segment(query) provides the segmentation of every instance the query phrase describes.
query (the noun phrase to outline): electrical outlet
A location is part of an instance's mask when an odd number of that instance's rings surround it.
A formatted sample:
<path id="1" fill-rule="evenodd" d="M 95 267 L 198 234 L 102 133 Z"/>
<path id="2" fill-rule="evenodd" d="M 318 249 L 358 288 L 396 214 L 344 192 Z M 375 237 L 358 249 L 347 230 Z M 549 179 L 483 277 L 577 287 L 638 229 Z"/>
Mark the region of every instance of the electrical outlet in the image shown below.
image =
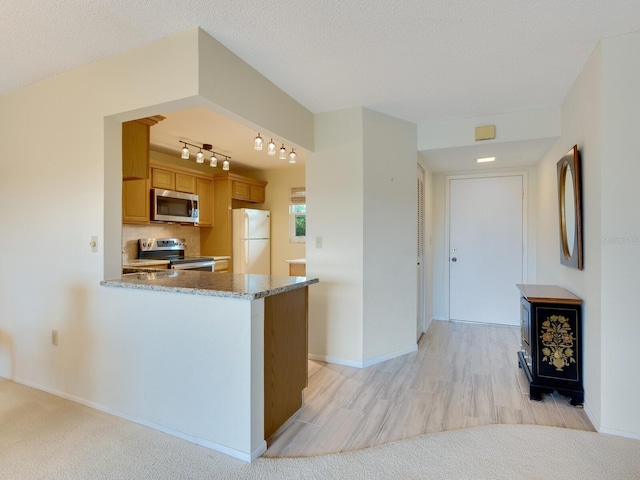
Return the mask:
<path id="1" fill-rule="evenodd" d="M 52 345 L 57 346 L 58 346 L 58 339 L 59 341 L 58 331 L 57 329 L 53 329 L 51 333 L 51 341 Z"/>

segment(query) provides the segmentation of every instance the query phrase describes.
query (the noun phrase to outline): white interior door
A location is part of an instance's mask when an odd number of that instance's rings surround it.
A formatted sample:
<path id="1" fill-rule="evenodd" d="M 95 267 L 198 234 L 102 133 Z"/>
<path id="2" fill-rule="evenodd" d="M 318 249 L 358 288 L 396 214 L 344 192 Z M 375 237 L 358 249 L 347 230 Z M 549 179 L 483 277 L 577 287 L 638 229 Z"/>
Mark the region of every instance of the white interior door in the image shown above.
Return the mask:
<path id="1" fill-rule="evenodd" d="M 450 319 L 487 323 L 514 325 L 519 324 L 519 298 L 514 285 L 523 281 L 524 240 L 523 189 L 523 175 L 517 175 L 467 178 L 452 178 L 449 182 L 449 279 Z"/>

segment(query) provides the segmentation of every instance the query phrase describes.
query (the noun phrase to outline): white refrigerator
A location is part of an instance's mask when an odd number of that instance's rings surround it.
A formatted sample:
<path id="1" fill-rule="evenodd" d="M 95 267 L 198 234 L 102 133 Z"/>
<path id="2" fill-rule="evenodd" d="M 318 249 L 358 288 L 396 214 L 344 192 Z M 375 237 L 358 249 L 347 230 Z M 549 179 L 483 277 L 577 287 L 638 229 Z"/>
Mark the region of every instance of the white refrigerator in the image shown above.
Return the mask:
<path id="1" fill-rule="evenodd" d="M 233 210 L 233 272 L 237 273 L 270 275 L 270 211 L 243 208 Z"/>

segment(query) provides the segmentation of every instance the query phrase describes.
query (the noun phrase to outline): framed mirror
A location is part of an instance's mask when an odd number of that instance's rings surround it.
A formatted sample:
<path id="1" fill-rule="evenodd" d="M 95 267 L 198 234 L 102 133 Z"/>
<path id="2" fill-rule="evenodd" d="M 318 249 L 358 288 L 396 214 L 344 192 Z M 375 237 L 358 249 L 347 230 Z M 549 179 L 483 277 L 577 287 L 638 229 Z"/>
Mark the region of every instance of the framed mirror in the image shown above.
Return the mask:
<path id="1" fill-rule="evenodd" d="M 582 221 L 581 188 L 580 155 L 576 145 L 557 162 L 558 194 L 558 207 L 560 227 L 560 258 L 562 264 L 582 270 L 583 264 Z"/>

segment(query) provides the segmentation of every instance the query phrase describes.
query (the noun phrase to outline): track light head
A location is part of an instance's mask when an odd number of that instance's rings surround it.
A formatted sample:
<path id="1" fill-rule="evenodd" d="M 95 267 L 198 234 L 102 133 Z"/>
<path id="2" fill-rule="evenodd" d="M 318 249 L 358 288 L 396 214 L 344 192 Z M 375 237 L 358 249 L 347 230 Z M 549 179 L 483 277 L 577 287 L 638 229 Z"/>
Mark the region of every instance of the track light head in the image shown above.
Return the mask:
<path id="1" fill-rule="evenodd" d="M 256 138 L 255 136 L 254 143 L 254 149 L 257 150 L 262 150 L 263 144 L 263 140 L 259 132 Z"/>
<path id="2" fill-rule="evenodd" d="M 187 160 L 189 159 L 190 155 L 189 149 L 187 147 L 185 142 L 183 149 L 182 147 L 181 156 L 181 158 Z"/>
<path id="3" fill-rule="evenodd" d="M 272 155 L 272 156 L 276 154 L 276 145 L 273 141 L 273 139 L 272 138 L 268 144 L 268 148 L 267 151 L 268 155 Z"/>

